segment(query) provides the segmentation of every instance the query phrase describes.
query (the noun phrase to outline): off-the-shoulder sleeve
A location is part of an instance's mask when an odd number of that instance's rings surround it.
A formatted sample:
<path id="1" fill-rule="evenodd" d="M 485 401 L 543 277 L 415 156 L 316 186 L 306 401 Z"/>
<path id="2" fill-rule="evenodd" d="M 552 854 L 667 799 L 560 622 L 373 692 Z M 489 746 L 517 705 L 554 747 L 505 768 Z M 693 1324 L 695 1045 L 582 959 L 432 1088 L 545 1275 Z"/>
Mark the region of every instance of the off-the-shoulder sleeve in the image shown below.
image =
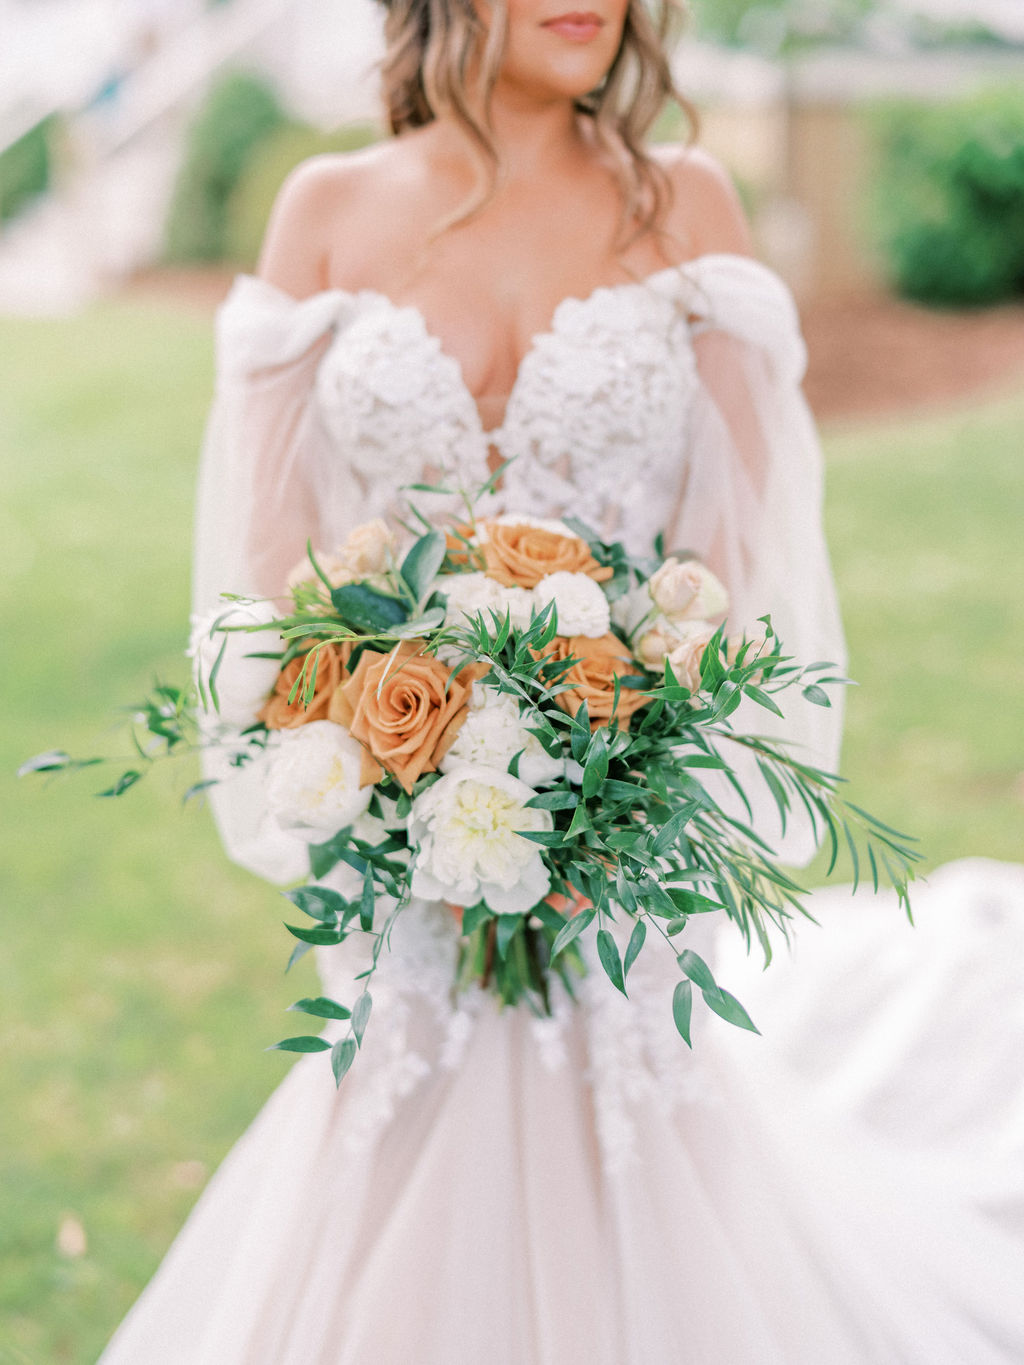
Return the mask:
<path id="1" fill-rule="evenodd" d="M 329 290 L 299 301 L 254 276 L 240 276 L 218 314 L 216 334 L 216 389 L 201 456 L 194 540 L 193 610 L 206 612 L 224 591 L 269 596 L 282 592 L 289 569 L 301 558 L 307 537 L 317 543 L 321 485 L 330 447 L 314 401 L 313 385 L 318 361 L 337 328 L 345 322 L 353 306 L 351 294 Z"/>
<path id="2" fill-rule="evenodd" d="M 787 652 L 804 664 L 826 659 L 845 669 L 846 650 L 823 526 L 823 460 L 816 429 L 800 386 L 807 361 L 795 303 L 787 287 L 773 272 L 752 259 L 731 255 L 705 256 L 685 269 L 700 381 L 683 456 L 687 470 L 683 493 L 670 530 L 669 545 L 691 549 L 712 565 L 728 585 L 732 602 L 730 625 L 755 630 L 757 619 L 768 612 Z M 788 738 L 802 757 L 834 771 L 838 761 L 842 727 L 842 689 L 833 689 L 833 706 L 827 710 L 786 693 L 785 722 L 747 701 L 735 719 L 738 729 Z M 749 783 L 767 798 L 757 820 L 789 862 L 804 862 L 816 847 L 807 825 L 796 817 L 783 840 L 773 803 L 755 773 Z"/>
<path id="3" fill-rule="evenodd" d="M 216 337 L 216 389 L 201 456 L 194 538 L 193 611 L 199 618 L 216 609 L 224 592 L 261 597 L 281 594 L 290 568 L 301 559 L 308 538 L 320 546 L 319 509 L 323 504 L 323 474 L 330 457 L 330 441 L 319 419 L 314 391 L 317 363 L 336 330 L 345 323 L 352 309 L 352 296 L 335 290 L 298 301 L 256 277 L 240 276 L 218 314 Z M 225 750 L 208 749 L 203 754 L 203 775 L 217 784 L 209 789 L 210 804 L 228 857 L 258 875 L 284 884 L 308 873 L 307 846 L 280 830 L 266 812 L 265 777 L 260 760 L 236 768 Z"/>

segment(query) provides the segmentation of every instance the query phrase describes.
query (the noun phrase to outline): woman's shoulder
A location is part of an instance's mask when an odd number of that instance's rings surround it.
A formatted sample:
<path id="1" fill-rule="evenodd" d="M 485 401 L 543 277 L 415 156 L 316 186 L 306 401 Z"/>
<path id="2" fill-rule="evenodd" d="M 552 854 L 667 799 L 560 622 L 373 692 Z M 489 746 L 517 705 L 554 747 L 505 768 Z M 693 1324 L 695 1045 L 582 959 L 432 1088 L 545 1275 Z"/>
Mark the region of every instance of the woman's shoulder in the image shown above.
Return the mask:
<path id="1" fill-rule="evenodd" d="M 700 256 L 722 253 L 750 255 L 753 249 L 750 227 L 733 180 L 721 162 L 703 148 L 688 144 L 656 144 L 649 149 L 650 154 L 667 176 L 672 190 L 672 201 L 666 212 L 663 226 L 669 235 L 687 243 L 689 255 Z"/>
<path id="2" fill-rule="evenodd" d="M 407 139 L 389 139 L 354 152 L 316 155 L 299 164 L 286 178 L 277 196 L 267 228 L 258 269 L 260 277 L 297 298 L 305 298 L 327 287 L 331 278 L 331 263 L 341 240 L 354 263 L 378 243 L 382 224 L 389 222 L 391 201 L 400 197 L 404 183 L 417 172 L 417 160 L 409 154 Z"/>

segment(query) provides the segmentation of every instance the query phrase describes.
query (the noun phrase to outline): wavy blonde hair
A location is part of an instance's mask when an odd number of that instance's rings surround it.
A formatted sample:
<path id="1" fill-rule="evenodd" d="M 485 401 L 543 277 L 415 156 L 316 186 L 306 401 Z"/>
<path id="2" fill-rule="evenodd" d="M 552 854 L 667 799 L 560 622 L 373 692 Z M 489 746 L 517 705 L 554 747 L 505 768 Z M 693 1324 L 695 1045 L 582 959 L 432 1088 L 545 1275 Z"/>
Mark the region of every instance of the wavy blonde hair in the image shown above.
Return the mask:
<path id="1" fill-rule="evenodd" d="M 463 128 L 480 157 L 483 188 L 441 225 L 447 227 L 484 207 L 494 190 L 501 159 L 490 127 L 490 103 L 506 42 L 507 22 L 504 0 L 493 0 L 491 29 L 485 31 L 471 0 L 386 0 L 385 36 L 387 47 L 382 63 L 383 91 L 391 132 L 398 133 L 430 123 L 442 113 L 451 114 Z M 590 119 L 597 141 L 612 160 L 623 198 L 620 233 L 635 225 L 630 240 L 658 227 L 672 196 L 665 172 L 644 148 L 644 138 L 667 101 L 673 100 L 686 115 L 691 143 L 699 126 L 695 109 L 675 87 L 667 53 L 670 40 L 679 31 L 686 13 L 680 0 L 629 0 L 620 48 L 601 85 L 576 102 L 578 111 Z M 468 84 L 475 69 L 481 99 L 474 99 Z M 473 110 L 483 107 L 482 119 Z"/>

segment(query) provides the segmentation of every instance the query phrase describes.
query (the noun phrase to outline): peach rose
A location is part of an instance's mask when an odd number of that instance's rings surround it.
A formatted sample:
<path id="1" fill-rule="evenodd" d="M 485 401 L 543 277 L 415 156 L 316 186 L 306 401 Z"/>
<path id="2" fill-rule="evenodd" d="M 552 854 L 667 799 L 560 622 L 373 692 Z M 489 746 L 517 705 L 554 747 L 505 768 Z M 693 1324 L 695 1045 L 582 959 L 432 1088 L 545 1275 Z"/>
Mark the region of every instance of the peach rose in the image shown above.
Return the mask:
<path id="1" fill-rule="evenodd" d="M 486 539 L 482 547 L 487 575 L 508 587 L 533 588 L 546 576 L 558 572 L 581 573 L 599 582 L 611 578 L 613 571 L 611 567 L 598 565 L 585 541 L 576 536 L 559 534 L 544 528 L 521 523 L 511 524 L 489 521 L 484 523 Z"/>
<path id="2" fill-rule="evenodd" d="M 638 668 L 628 649 L 614 634 L 610 633 L 596 639 L 582 636 L 556 637 L 545 652 L 551 658 L 561 661 L 573 655 L 577 660 L 558 680 L 573 684 L 572 689 L 560 692 L 556 698 L 557 704 L 569 714 L 574 716 L 585 699 L 593 729 L 612 720 L 616 676 L 637 676 Z M 632 688 L 621 687 L 615 717 L 623 729 L 628 728 L 631 714 L 651 700 L 645 693 Z"/>
<path id="3" fill-rule="evenodd" d="M 259 712 L 258 718 L 270 729 L 293 729 L 313 721 L 326 719 L 331 698 L 342 680 L 351 650 L 349 642 L 324 644 L 319 650 L 317 669 L 313 696 L 308 707 L 303 705 L 301 691 L 290 704 L 287 698 L 316 642 L 309 640 L 303 642 L 304 652 L 294 657 L 279 674 L 271 696 Z"/>
<path id="4" fill-rule="evenodd" d="M 364 650 L 353 673 L 335 692 L 329 718 L 343 724 L 396 779 L 408 793 L 421 773 L 436 770 L 463 721 L 473 681 L 486 670 L 486 665 L 469 666 L 455 674 L 435 657 L 423 652 L 424 641 L 404 641 L 388 654 Z"/>

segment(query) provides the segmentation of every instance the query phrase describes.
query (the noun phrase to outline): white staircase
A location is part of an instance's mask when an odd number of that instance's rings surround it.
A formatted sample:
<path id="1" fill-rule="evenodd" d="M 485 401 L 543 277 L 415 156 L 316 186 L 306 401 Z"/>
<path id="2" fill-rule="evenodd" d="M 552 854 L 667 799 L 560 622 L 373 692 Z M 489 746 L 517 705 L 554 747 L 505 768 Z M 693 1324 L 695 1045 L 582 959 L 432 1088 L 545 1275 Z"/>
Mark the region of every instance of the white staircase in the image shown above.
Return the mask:
<path id="1" fill-rule="evenodd" d="M 48 113 L 61 112 L 68 131 L 55 190 L 0 231 L 0 312 L 41 313 L 75 309 L 123 276 L 152 261 L 159 252 L 165 218 L 189 119 L 218 70 L 231 63 L 263 70 L 280 87 L 284 101 L 306 117 L 327 125 L 376 113 L 374 89 L 367 75 L 379 40 L 379 20 L 371 0 L 341 0 L 325 15 L 322 0 L 234 0 L 192 12 L 182 4 L 189 16 L 121 77 L 110 97 L 84 105 L 45 103 L 37 91 L 22 89 L 4 105 L 0 86 L 0 149 L 10 144 Z"/>

